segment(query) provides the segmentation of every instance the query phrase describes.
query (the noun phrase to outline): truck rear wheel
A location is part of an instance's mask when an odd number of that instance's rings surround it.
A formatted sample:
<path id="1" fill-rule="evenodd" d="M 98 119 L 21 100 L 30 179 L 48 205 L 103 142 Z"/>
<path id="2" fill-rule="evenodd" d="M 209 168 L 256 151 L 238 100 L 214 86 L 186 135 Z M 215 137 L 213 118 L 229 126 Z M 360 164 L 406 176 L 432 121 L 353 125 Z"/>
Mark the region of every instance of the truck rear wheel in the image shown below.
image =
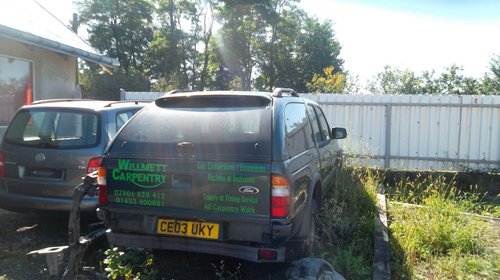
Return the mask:
<path id="1" fill-rule="evenodd" d="M 317 221 L 318 217 L 318 208 L 315 200 L 314 199 L 311 203 L 311 207 L 309 215 L 309 229 L 308 227 L 309 232 L 307 238 L 304 240 L 303 245 L 303 256 L 313 256 L 316 252 L 316 248 L 318 241 L 318 225 Z"/>

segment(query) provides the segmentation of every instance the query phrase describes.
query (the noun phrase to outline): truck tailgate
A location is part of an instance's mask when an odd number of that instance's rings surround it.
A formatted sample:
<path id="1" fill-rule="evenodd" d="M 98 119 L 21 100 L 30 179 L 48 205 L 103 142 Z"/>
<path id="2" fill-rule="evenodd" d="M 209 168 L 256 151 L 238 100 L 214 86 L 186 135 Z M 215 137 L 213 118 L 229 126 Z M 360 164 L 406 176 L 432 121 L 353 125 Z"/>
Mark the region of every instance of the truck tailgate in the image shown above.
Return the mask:
<path id="1" fill-rule="evenodd" d="M 270 163 L 227 162 L 185 159 L 155 160 L 131 159 L 109 159 L 106 169 L 107 201 L 108 207 L 115 205 L 128 205 L 137 210 L 144 209 L 144 211 L 161 210 L 167 218 L 169 211 L 184 212 L 181 210 L 189 210 L 190 215 L 185 218 L 189 219 L 195 213 L 204 213 L 237 214 L 243 217 L 269 218 L 270 212 Z"/>

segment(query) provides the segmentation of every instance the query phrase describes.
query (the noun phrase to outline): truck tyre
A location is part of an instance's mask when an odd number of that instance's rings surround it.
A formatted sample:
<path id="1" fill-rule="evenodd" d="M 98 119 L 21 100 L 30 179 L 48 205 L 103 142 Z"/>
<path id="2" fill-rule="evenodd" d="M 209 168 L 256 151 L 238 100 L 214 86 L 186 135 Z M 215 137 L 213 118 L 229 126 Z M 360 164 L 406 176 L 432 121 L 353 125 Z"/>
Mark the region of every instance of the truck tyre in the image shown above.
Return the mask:
<path id="1" fill-rule="evenodd" d="M 307 237 L 304 241 L 303 246 L 303 256 L 307 257 L 309 256 L 313 256 L 316 252 L 315 248 L 317 243 L 318 233 L 318 225 L 317 221 L 318 217 L 318 209 L 316 201 L 313 199 L 311 203 L 311 207 L 309 215 L 309 226 L 308 228 L 309 232 Z"/>

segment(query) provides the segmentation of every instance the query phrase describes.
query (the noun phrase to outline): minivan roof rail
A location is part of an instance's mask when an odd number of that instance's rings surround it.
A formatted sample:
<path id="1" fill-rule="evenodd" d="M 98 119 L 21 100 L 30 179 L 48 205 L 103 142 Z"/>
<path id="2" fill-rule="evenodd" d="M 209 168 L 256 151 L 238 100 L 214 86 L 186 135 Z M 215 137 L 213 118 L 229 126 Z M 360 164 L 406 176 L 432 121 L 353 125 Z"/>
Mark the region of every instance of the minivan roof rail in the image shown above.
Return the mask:
<path id="1" fill-rule="evenodd" d="M 80 101 L 90 101 L 93 99 L 43 99 L 45 100 L 40 100 L 34 101 L 30 104 L 41 104 L 55 102 L 63 102 Z"/>
<path id="2" fill-rule="evenodd" d="M 86 99 L 46 99 L 42 100 L 38 100 L 31 103 L 35 105 L 38 104 L 52 103 L 59 102 L 64 102 L 83 101 L 102 101 L 104 100 Z M 128 103 L 131 102 L 136 104 L 149 102 L 151 101 L 143 100 L 122 100 L 118 101 L 111 101 L 103 107 L 110 107 L 114 104 L 124 103 Z"/>
<path id="3" fill-rule="evenodd" d="M 144 100 L 121 100 L 119 101 L 113 101 L 104 106 L 105 107 L 111 107 L 113 105 L 117 104 L 126 103 L 130 102 L 136 104 L 136 105 L 140 103 L 147 103 L 152 101 Z"/>
<path id="4" fill-rule="evenodd" d="M 286 95 L 295 97 L 299 97 L 299 96 L 296 92 L 296 91 L 290 88 L 275 88 L 273 91 L 272 95 L 275 97 L 282 97 Z"/>

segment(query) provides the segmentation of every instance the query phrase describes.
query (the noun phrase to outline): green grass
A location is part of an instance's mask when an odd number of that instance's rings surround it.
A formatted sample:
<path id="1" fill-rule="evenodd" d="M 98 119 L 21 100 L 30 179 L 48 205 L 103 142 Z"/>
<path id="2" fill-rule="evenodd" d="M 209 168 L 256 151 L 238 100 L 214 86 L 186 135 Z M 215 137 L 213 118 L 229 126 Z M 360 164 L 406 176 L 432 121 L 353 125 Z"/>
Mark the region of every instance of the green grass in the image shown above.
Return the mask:
<path id="1" fill-rule="evenodd" d="M 495 216 L 499 213 L 497 201 L 485 202 L 484 195 L 474 192 L 475 188 L 465 191 L 459 190 L 453 180 L 447 180 L 443 177 L 418 177 L 412 180 L 402 180 L 393 188 L 389 188 L 389 201 L 420 205 L 418 206 L 389 203 L 390 228 L 390 243 L 392 255 L 392 261 L 391 266 L 394 279 L 500 279 L 500 256 L 497 245 L 499 237 L 497 227 L 491 220 L 480 218 L 476 214 Z"/>
<path id="2" fill-rule="evenodd" d="M 342 170 L 341 175 L 337 183 L 328 193 L 320 211 L 320 220 L 321 230 L 319 243 L 321 248 L 318 256 L 323 258 L 332 263 L 335 269 L 347 279 L 366 279 L 371 278 L 372 271 L 373 247 L 374 215 L 376 211 L 376 187 L 382 180 L 382 174 L 376 171 L 348 166 Z"/>

